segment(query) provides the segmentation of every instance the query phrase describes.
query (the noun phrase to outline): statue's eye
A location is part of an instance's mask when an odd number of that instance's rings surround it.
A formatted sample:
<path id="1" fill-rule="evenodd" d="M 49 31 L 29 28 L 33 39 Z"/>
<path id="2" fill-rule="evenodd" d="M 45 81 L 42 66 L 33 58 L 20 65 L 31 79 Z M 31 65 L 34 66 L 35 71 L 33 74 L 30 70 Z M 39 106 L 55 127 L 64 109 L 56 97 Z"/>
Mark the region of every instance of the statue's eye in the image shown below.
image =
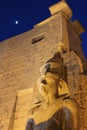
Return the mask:
<path id="1" fill-rule="evenodd" d="M 45 79 L 41 81 L 41 83 L 46 84 L 47 84 L 47 81 Z"/>

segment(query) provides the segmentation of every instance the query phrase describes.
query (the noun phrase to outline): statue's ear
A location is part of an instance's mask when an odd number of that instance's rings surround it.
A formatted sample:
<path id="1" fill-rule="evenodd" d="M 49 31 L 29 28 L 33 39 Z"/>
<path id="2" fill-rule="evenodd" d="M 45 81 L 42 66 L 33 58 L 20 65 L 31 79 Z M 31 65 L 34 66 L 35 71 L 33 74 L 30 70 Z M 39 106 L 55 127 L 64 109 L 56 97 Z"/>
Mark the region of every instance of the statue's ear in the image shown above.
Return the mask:
<path id="1" fill-rule="evenodd" d="M 58 85 L 58 95 L 63 95 L 68 94 L 69 96 L 70 92 L 69 88 L 66 82 L 62 79 L 60 79 Z"/>

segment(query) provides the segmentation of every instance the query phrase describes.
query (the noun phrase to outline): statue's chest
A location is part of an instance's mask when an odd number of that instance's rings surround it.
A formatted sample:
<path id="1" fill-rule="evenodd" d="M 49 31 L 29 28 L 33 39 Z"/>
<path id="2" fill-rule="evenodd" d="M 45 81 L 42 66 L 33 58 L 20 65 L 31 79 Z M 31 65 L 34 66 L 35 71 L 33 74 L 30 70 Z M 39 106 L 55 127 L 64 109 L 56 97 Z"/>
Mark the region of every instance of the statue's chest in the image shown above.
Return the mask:
<path id="1" fill-rule="evenodd" d="M 49 120 L 42 122 L 38 123 L 40 124 L 34 125 L 33 130 L 59 130 L 59 128 L 60 128 L 54 120 L 50 119 Z"/>
<path id="2" fill-rule="evenodd" d="M 54 114 L 58 111 L 58 107 L 56 105 L 52 105 L 45 108 L 46 107 L 43 107 L 39 108 L 34 111 L 31 115 L 31 118 L 34 119 L 35 124 L 38 124 L 42 122 L 45 122 L 52 118 L 53 115 L 54 117 Z"/>

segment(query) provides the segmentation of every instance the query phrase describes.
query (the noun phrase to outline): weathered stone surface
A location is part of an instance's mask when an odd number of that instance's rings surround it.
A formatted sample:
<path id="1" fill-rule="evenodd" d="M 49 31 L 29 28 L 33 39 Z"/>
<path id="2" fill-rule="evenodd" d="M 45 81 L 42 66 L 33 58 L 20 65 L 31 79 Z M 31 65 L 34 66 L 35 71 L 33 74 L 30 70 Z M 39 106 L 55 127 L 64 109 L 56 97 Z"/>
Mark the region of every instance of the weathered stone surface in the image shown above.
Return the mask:
<path id="1" fill-rule="evenodd" d="M 18 94 L 14 108 L 13 115 L 9 125 L 9 130 L 15 130 L 19 129 L 24 130 L 25 129 L 27 120 L 28 120 L 29 110 L 30 109 L 33 107 L 34 96 L 33 92 L 33 88 L 29 88 L 29 89 L 22 90 L 18 92 Z"/>

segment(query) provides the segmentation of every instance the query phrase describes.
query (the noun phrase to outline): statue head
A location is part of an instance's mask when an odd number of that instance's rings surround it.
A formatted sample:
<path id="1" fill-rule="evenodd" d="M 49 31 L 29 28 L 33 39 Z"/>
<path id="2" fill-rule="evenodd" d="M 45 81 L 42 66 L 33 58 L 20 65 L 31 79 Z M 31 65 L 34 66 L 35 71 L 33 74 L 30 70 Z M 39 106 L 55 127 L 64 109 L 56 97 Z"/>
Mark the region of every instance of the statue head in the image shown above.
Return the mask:
<path id="1" fill-rule="evenodd" d="M 40 94 L 46 99 L 49 97 L 55 98 L 61 94 L 66 93 L 66 91 L 65 91 L 66 89 L 64 91 L 64 85 L 67 89 L 66 84 L 64 81 L 66 78 L 66 69 L 63 65 L 63 60 L 59 52 L 58 54 L 57 54 L 55 54 L 54 57 L 49 60 L 42 68 L 42 75 L 39 81 L 39 86 L 38 84 Z M 44 70 L 46 71 L 43 71 Z"/>
<path id="2" fill-rule="evenodd" d="M 54 75 L 54 74 L 48 73 L 45 75 L 45 77 L 42 77 L 42 79 L 40 80 L 40 82 L 39 82 L 39 91 L 41 95 L 43 96 L 44 98 L 47 99 L 48 96 L 50 97 L 51 96 L 51 97 L 56 97 L 57 96 L 57 86 L 59 85 L 57 84 L 57 75 Z M 54 77 L 56 77 L 54 78 Z M 53 75 L 54 75 L 54 76 Z M 52 76 L 53 76 L 53 77 Z"/>
<path id="3" fill-rule="evenodd" d="M 67 81 L 63 81 L 65 80 L 59 78 L 59 80 L 57 76 L 57 75 L 51 73 L 47 73 L 45 77 L 43 77 L 40 83 L 39 90 L 40 93 L 44 98 L 45 99 L 47 100 L 48 98 L 52 99 L 53 98 L 54 99 L 55 97 L 55 99 L 59 97 L 57 96 L 69 95 L 70 93 L 69 88 L 66 82 Z"/>

